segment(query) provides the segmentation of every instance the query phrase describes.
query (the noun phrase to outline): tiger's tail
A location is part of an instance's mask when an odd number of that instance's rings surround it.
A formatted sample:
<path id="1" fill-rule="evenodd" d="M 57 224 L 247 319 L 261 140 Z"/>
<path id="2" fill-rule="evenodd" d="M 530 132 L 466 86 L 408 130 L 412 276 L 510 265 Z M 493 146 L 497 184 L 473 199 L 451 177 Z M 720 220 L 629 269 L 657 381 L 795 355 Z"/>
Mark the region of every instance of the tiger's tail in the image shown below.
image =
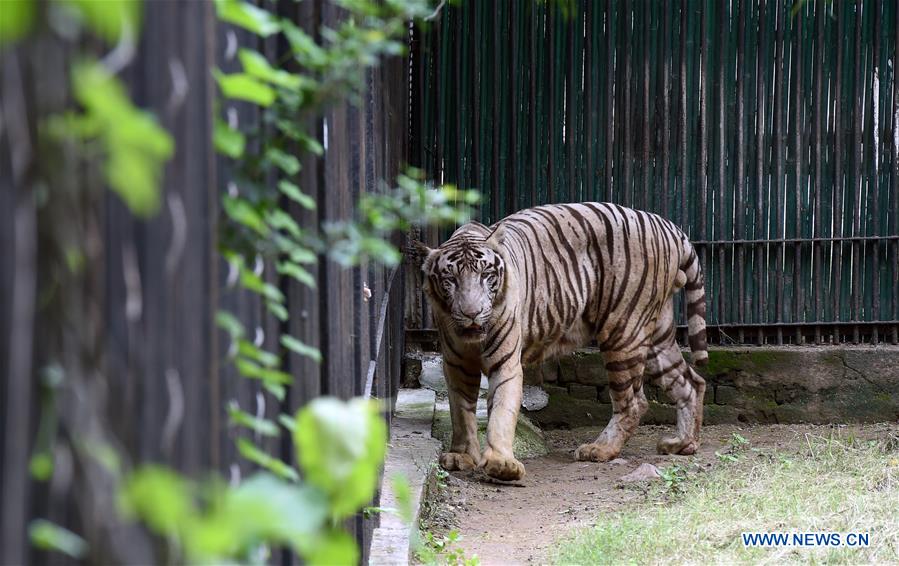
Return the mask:
<path id="1" fill-rule="evenodd" d="M 705 365 L 708 361 L 706 326 L 706 307 L 704 285 L 704 280 L 699 259 L 693 246 L 685 237 L 683 241 L 684 253 L 677 279 L 679 283 L 683 282 L 687 303 L 688 331 L 689 343 L 692 354 L 692 363 L 697 366 Z"/>

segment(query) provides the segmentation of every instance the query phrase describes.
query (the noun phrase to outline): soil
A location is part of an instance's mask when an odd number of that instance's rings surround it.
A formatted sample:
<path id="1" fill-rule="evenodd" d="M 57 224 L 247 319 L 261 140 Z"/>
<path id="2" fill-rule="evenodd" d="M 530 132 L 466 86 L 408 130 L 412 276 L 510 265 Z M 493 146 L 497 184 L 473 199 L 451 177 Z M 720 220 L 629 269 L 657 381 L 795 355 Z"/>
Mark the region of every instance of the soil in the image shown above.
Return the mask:
<path id="1" fill-rule="evenodd" d="M 805 434 L 827 436 L 836 428 L 851 429 L 861 438 L 878 435 L 888 428 L 895 430 L 896 424 L 846 426 L 840 425 L 767 425 L 751 426 L 720 425 L 703 427 L 703 445 L 695 456 L 659 456 L 654 448 L 658 437 L 672 428 L 661 426 L 642 426 L 624 448 L 619 460 L 607 463 L 577 462 L 572 455 L 577 446 L 596 437 L 601 429 L 589 428 L 545 432 L 552 451 L 546 456 L 523 460 L 527 473 L 520 486 L 490 483 L 481 473 L 453 472 L 444 480 L 445 486 L 436 491 L 426 510 L 423 528 L 439 536 L 456 529 L 461 535 L 461 541 L 455 544 L 463 549 L 466 557 L 477 555 L 483 565 L 540 564 L 548 562 L 553 544 L 576 528 L 593 525 L 601 512 L 612 512 L 646 500 L 647 482 L 626 483 L 619 480 L 646 462 L 663 468 L 672 465 L 711 467 L 718 461 L 715 451 L 728 452 L 733 432 L 748 439 L 752 448 L 763 450 L 789 450 L 805 443 Z"/>

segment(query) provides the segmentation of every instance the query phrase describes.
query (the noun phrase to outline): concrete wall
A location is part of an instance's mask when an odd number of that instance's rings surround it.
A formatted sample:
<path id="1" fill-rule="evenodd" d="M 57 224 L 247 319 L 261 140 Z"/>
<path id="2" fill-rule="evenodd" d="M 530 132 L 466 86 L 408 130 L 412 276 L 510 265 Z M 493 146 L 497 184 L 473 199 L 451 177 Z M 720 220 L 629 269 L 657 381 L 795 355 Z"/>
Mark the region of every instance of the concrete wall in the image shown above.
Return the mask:
<path id="1" fill-rule="evenodd" d="M 710 349 L 710 363 L 699 371 L 708 382 L 705 398 L 705 422 L 710 424 L 742 422 L 755 423 L 800 423 L 878 422 L 899 420 L 899 346 L 841 346 L 840 347 L 720 348 Z M 543 427 L 569 427 L 605 424 L 612 413 L 602 355 L 595 349 L 584 349 L 566 357 L 526 369 L 525 376 L 526 383 L 543 386 L 550 398 L 547 408 L 529 413 L 530 417 Z M 642 422 L 649 424 L 674 423 L 674 409 L 665 393 L 650 385 L 645 385 L 650 408 Z"/>

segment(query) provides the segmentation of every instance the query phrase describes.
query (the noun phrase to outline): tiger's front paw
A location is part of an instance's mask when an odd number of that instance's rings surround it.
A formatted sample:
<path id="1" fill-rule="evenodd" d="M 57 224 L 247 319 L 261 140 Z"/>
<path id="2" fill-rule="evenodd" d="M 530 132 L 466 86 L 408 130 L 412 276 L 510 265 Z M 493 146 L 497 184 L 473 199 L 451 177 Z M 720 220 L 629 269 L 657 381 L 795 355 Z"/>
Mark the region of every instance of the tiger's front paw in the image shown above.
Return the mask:
<path id="1" fill-rule="evenodd" d="M 512 456 L 502 456 L 498 454 L 491 449 L 487 449 L 482 456 L 481 465 L 487 475 L 499 480 L 508 481 L 520 480 L 524 477 L 525 473 L 524 465 Z"/>
<path id="2" fill-rule="evenodd" d="M 576 451 L 575 456 L 578 461 L 587 461 L 602 462 L 609 461 L 618 457 L 620 451 L 611 446 L 604 444 L 592 443 L 588 443 L 580 446 Z"/>
<path id="3" fill-rule="evenodd" d="M 476 463 L 474 459 L 471 455 L 463 453 L 448 452 L 441 454 L 439 461 L 441 467 L 447 471 L 466 470 L 472 469 L 476 467 Z"/>

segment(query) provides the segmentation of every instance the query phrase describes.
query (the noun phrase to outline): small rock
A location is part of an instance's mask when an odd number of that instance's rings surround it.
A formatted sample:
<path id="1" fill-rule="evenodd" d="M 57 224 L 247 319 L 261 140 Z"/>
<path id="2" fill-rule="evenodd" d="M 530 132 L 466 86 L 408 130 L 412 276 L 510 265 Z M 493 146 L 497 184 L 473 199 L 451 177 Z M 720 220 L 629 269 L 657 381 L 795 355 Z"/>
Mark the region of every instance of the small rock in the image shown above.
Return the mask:
<path id="1" fill-rule="evenodd" d="M 537 411 L 546 407 L 549 401 L 549 395 L 542 388 L 528 385 L 527 384 L 524 388 L 522 400 L 522 406 L 529 411 Z"/>
<path id="2" fill-rule="evenodd" d="M 628 482 L 634 482 L 651 480 L 660 478 L 661 476 L 658 469 L 654 465 L 647 463 L 643 463 L 633 471 L 626 475 L 621 477 L 619 481 Z"/>
<path id="3" fill-rule="evenodd" d="M 629 463 L 629 461 L 623 458 L 615 458 L 609 462 L 609 464 L 616 465 L 624 465 Z"/>

